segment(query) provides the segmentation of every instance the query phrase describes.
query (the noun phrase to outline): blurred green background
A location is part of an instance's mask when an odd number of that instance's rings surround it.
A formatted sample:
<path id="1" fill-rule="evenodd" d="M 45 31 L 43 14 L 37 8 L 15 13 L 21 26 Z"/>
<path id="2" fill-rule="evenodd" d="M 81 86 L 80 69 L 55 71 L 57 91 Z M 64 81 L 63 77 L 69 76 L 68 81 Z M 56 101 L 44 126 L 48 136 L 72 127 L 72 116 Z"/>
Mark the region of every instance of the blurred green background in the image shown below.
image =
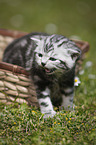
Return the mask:
<path id="1" fill-rule="evenodd" d="M 94 68 L 96 65 L 95 57 L 96 55 L 96 0 L 0 0 L 0 28 L 4 28 L 8 29 L 17 30 L 28 32 L 33 32 L 35 31 L 51 33 L 55 33 L 64 35 L 68 37 L 76 37 L 82 40 L 88 41 L 91 47 L 88 59 L 94 62 Z"/>

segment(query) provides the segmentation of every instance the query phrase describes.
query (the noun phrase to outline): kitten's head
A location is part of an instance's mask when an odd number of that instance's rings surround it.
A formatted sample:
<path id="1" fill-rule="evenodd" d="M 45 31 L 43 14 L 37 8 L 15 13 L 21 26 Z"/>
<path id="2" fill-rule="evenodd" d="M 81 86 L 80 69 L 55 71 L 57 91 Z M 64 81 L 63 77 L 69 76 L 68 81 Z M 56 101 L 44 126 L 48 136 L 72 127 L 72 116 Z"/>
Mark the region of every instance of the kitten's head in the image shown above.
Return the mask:
<path id="1" fill-rule="evenodd" d="M 30 39 L 34 40 L 36 42 L 37 46 L 35 50 L 35 57 L 37 64 L 41 67 L 45 69 L 46 73 L 50 74 L 60 71 L 64 70 L 63 71 L 63 72 L 66 71 L 70 70 L 74 66 L 76 61 L 77 61 L 80 56 L 81 52 L 79 48 L 76 46 L 74 42 L 65 37 L 60 35 L 54 35 L 56 34 L 49 36 L 35 36 Z"/>

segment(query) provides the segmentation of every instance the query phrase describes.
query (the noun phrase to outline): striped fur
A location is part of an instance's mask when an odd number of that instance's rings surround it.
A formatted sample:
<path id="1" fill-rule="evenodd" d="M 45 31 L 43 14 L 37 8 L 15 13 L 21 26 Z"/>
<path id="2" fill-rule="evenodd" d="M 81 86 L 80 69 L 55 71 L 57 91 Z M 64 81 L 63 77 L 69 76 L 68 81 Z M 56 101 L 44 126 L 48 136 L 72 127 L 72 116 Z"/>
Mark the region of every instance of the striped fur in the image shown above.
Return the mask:
<path id="1" fill-rule="evenodd" d="M 4 54 L 3 61 L 6 62 L 18 65 L 23 67 L 28 71 L 30 71 L 31 76 L 34 81 L 35 86 L 36 88 L 37 96 L 40 107 L 42 113 L 44 113 L 44 118 L 51 117 L 53 117 L 56 113 L 53 108 L 53 105 L 57 105 L 56 106 L 60 105 L 64 107 L 65 109 L 72 108 L 73 99 L 74 93 L 74 86 L 75 66 L 76 62 L 80 55 L 80 49 L 76 46 L 74 42 L 65 37 L 61 35 L 55 35 L 57 34 L 50 35 L 42 33 L 31 33 L 14 41 L 6 48 Z M 54 96 L 51 96 L 53 92 Z M 57 88 L 59 89 L 54 89 Z"/>

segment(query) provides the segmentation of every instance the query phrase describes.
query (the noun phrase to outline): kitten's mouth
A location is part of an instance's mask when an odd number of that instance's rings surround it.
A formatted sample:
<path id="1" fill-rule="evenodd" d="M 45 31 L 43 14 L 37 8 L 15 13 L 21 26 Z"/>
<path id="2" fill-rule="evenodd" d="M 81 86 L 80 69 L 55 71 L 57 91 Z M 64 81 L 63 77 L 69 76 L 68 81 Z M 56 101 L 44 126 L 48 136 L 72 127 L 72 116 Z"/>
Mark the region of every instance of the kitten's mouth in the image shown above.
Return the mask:
<path id="1" fill-rule="evenodd" d="M 49 69 L 45 68 L 46 73 L 50 73 L 51 71 Z"/>
<path id="2" fill-rule="evenodd" d="M 53 69 L 49 70 L 51 69 L 45 68 L 45 72 L 48 74 L 53 74 L 55 70 Z"/>

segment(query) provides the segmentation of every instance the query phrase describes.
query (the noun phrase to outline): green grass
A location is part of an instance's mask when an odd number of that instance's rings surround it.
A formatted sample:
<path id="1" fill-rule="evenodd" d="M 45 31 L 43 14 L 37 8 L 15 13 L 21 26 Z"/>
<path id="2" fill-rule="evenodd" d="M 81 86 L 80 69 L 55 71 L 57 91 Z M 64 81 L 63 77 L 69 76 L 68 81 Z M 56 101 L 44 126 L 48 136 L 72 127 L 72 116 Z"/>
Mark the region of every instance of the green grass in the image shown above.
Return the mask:
<path id="1" fill-rule="evenodd" d="M 63 145 L 61 144 L 71 145 L 69 144 L 75 145 L 80 144 L 89 145 L 95 145 L 96 134 L 95 130 L 96 124 L 96 112 L 94 112 L 95 107 L 96 109 L 96 104 L 88 103 L 82 105 L 78 105 L 76 108 L 75 106 L 75 111 L 69 112 L 64 111 L 64 110 L 60 112 L 57 112 L 57 114 L 54 118 L 50 118 L 46 120 L 43 119 L 43 115 L 40 112 L 40 111 L 35 108 L 29 107 L 25 104 L 19 105 L 18 104 L 5 106 L 6 105 L 1 105 L 2 112 L 0 114 L 0 119 L 1 117 L 0 124 L 0 134 L 1 138 L 0 139 L 0 143 L 5 145 L 6 144 L 23 144 L 34 145 L 41 144 L 39 145 L 59 144 Z"/>
<path id="2" fill-rule="evenodd" d="M 54 144 L 61 145 L 95 145 L 96 143 L 96 83 L 96 1 L 94 0 L 51 0 L 8 0 L 0 0 L 0 27 L 3 28 L 24 31 L 29 32 L 33 31 L 46 32 L 45 28 L 47 24 L 52 23 L 56 25 L 58 34 L 62 34 L 69 37 L 72 35 L 77 35 L 83 40 L 88 41 L 90 45 L 90 50 L 83 64 L 83 68 L 85 72 L 83 75 L 79 75 L 80 81 L 81 79 L 81 84 L 77 87 L 75 91 L 74 104 L 76 105 L 75 110 L 71 112 L 67 112 L 64 110 L 60 112 L 57 111 L 57 115 L 54 118 L 45 120 L 44 121 L 43 116 L 38 109 L 28 106 L 24 104 L 22 105 L 17 104 L 11 105 L 0 104 L 0 145 L 7 145 L 11 144 L 16 145 L 27 145 L 56 145 Z M 91 61 L 93 65 L 88 68 L 84 67 L 87 61 Z M 93 78 L 88 77 L 91 75 Z"/>

